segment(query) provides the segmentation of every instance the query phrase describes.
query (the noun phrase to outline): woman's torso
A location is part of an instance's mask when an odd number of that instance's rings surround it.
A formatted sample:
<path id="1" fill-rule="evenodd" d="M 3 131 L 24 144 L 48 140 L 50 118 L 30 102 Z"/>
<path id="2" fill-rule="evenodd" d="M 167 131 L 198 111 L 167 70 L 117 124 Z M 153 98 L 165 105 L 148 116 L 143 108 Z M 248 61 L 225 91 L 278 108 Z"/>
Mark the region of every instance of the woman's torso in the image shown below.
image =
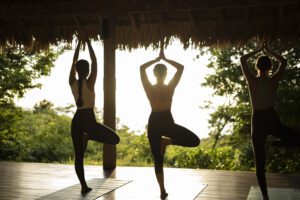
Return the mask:
<path id="1" fill-rule="evenodd" d="M 278 83 L 271 79 L 273 78 L 265 77 L 255 77 L 255 79 L 251 81 L 248 82 L 249 90 L 251 101 L 252 107 L 254 110 L 258 110 L 267 109 L 274 107 L 276 96 L 276 92 L 278 84 Z"/>
<path id="2" fill-rule="evenodd" d="M 167 111 L 171 110 L 172 101 L 173 93 L 174 95 L 174 90 L 172 90 L 166 85 L 153 85 L 150 91 L 147 92 L 147 96 L 151 106 L 153 112 L 158 112 Z"/>
<path id="3" fill-rule="evenodd" d="M 77 107 L 77 109 L 83 109 L 90 108 L 94 108 L 95 104 L 95 94 L 94 90 L 92 90 L 88 87 L 87 80 L 84 79 L 82 82 L 82 94 L 83 106 L 81 107 Z M 76 102 L 79 96 L 78 88 L 79 86 L 79 81 L 77 80 L 76 82 L 75 80 L 71 87 L 72 93 L 74 97 L 75 102 Z"/>

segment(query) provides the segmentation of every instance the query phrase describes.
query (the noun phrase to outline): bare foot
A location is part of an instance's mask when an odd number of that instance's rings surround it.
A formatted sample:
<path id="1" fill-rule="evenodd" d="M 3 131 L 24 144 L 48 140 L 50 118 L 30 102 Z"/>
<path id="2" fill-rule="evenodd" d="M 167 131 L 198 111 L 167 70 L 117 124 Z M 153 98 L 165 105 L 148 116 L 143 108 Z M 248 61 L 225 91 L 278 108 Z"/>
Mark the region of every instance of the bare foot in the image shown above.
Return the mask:
<path id="1" fill-rule="evenodd" d="M 164 156 L 166 149 L 167 145 L 170 145 L 172 143 L 171 139 L 163 137 L 161 140 L 161 151 L 160 152 L 163 157 L 164 157 Z"/>
<path id="2" fill-rule="evenodd" d="M 82 139 L 83 141 L 83 151 L 87 150 L 86 149 L 89 138 L 89 134 L 85 132 L 84 131 Z"/>
<path id="3" fill-rule="evenodd" d="M 165 193 L 161 193 L 160 198 L 163 200 L 167 198 L 168 194 L 169 193 L 163 192 Z"/>
<path id="4" fill-rule="evenodd" d="M 87 186 L 81 189 L 81 194 L 84 195 L 88 193 L 93 189 Z"/>

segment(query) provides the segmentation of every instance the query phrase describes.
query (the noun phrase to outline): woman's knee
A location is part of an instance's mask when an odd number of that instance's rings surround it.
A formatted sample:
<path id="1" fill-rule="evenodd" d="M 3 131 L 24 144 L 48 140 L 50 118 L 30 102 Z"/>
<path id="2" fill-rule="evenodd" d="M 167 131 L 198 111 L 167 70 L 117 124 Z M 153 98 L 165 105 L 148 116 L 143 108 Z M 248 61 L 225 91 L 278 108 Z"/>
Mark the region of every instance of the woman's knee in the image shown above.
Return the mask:
<path id="1" fill-rule="evenodd" d="M 118 136 L 116 132 L 112 131 L 108 134 L 109 136 L 108 141 L 109 139 L 109 144 L 114 145 L 119 144 L 120 140 L 120 137 Z"/>
<path id="2" fill-rule="evenodd" d="M 119 144 L 120 140 L 120 137 L 113 131 L 109 132 L 107 132 L 103 137 L 97 140 L 97 141 L 102 142 L 106 144 L 114 145 Z"/>
<path id="3" fill-rule="evenodd" d="M 192 145 L 195 147 L 199 146 L 200 142 L 200 138 L 196 136 L 195 137 L 192 142 Z"/>
<path id="4" fill-rule="evenodd" d="M 120 137 L 116 134 L 114 134 L 113 141 L 114 145 L 119 144 L 120 140 Z"/>
<path id="5" fill-rule="evenodd" d="M 200 140 L 198 136 L 194 135 L 192 135 L 189 139 L 189 146 L 191 147 L 195 147 L 199 146 L 200 142 Z"/>

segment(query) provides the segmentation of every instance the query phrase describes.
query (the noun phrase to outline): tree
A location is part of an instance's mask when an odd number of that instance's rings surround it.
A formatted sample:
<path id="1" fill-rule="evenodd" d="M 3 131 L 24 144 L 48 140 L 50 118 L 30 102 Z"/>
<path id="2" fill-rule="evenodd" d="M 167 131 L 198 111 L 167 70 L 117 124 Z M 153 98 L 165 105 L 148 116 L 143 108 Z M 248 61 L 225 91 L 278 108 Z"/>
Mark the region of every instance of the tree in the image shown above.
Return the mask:
<path id="1" fill-rule="evenodd" d="M 24 161 L 45 162 L 64 162 L 73 156 L 73 150 L 71 138 L 70 134 L 71 132 L 70 130 L 71 118 L 65 115 L 58 115 L 54 108 L 51 106 L 43 106 L 46 105 L 52 105 L 52 103 L 44 100 L 35 105 L 41 105 L 41 107 L 35 106 L 35 109 L 32 111 L 25 111 L 26 115 L 18 122 L 18 126 L 20 127 L 18 141 L 22 141 L 24 145 L 24 148 L 20 155 L 19 159 Z"/>
<path id="2" fill-rule="evenodd" d="M 52 49 L 35 53 L 27 50 L 21 46 L 7 46 L 0 49 L 0 150 L 1 154 L 0 159 L 14 159 L 20 155 L 17 154 L 21 151 L 16 149 L 21 147 L 20 141 L 16 140 L 17 136 L 20 132 L 18 126 L 16 126 L 17 122 L 23 117 L 24 112 L 15 106 L 13 101 L 15 97 L 22 97 L 27 90 L 33 88 L 40 87 L 41 85 L 33 82 L 35 79 L 49 75 L 54 62 L 58 55 L 63 52 L 63 48 L 56 51 Z"/>
<path id="3" fill-rule="evenodd" d="M 34 109 L 33 112 L 37 112 L 50 111 L 54 108 L 54 104 L 51 102 L 45 99 L 39 102 L 34 105 Z"/>
<path id="4" fill-rule="evenodd" d="M 0 160 L 16 160 L 20 155 L 21 150 L 22 146 L 22 142 L 18 140 L 17 141 L 17 136 L 19 133 L 19 128 L 17 125 L 18 121 L 22 119 L 23 115 L 23 111 L 19 108 L 16 107 L 12 104 L 6 103 L 5 106 L 0 106 Z"/>
<path id="5" fill-rule="evenodd" d="M 22 97 L 27 90 L 33 88 L 40 87 L 41 85 L 32 81 L 44 76 L 48 76 L 50 73 L 55 61 L 57 57 L 64 50 L 59 50 L 55 51 L 51 49 L 34 53 L 25 49 L 24 47 L 20 46 L 8 46 L 0 49 L 0 102 L 1 106 L 4 102 L 12 101 L 14 97 Z"/>

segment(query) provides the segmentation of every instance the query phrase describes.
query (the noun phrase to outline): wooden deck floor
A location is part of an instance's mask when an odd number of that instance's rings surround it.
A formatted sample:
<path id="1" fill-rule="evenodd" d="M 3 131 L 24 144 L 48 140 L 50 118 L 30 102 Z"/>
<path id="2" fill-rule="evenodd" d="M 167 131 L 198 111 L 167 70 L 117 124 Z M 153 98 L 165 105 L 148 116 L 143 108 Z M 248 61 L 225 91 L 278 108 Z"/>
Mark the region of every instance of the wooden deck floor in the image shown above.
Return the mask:
<path id="1" fill-rule="evenodd" d="M 0 199 L 35 199 L 67 187 L 79 183 L 75 174 L 73 165 L 53 164 L 30 163 L 0 162 Z M 165 168 L 166 190 L 170 184 L 179 184 L 180 189 L 182 185 L 182 190 L 175 191 L 179 193 L 184 193 L 184 187 L 189 187 L 196 181 L 208 184 L 207 186 L 195 200 L 212 200 L 216 199 L 229 200 L 239 200 L 246 199 L 251 185 L 257 185 L 254 172 L 238 172 L 211 170 L 185 169 Z M 99 200 L 132 200 L 143 199 L 148 193 L 154 193 L 158 198 L 159 190 L 155 178 L 153 168 L 145 167 L 119 167 L 111 173 L 105 173 L 100 166 L 85 166 L 86 179 L 99 178 L 104 178 L 108 177 L 125 180 L 132 180 L 132 182 L 118 189 L 99 198 Z M 269 187 L 294 188 L 299 188 L 300 184 L 300 176 L 290 175 L 267 174 Z"/>

